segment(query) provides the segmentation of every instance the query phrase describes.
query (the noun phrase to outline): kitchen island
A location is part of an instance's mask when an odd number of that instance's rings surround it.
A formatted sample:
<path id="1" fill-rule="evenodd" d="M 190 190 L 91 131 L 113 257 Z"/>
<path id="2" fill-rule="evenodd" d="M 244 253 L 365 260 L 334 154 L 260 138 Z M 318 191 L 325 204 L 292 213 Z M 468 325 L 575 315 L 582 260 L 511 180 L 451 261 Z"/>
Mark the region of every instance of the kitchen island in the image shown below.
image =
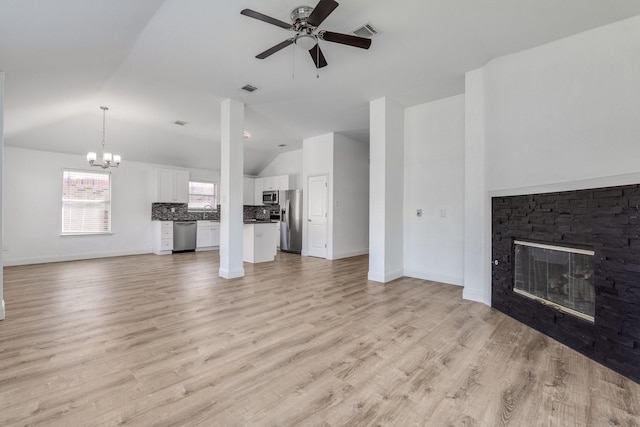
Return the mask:
<path id="1" fill-rule="evenodd" d="M 243 233 L 243 262 L 256 263 L 274 261 L 277 249 L 276 245 L 277 223 L 269 221 L 245 221 Z"/>

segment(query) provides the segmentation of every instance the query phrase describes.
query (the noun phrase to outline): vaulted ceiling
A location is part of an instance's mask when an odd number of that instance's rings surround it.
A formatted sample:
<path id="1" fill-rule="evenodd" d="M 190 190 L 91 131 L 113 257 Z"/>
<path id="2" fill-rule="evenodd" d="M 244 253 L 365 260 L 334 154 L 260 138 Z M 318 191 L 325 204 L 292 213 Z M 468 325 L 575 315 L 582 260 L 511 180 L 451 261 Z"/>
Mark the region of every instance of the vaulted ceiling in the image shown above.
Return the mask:
<path id="1" fill-rule="evenodd" d="M 102 134 L 102 104 L 110 108 L 107 114 L 107 147 L 128 160 L 219 170 L 220 102 L 227 97 L 242 100 L 246 105 L 245 129 L 252 135 L 245 143 L 245 174 L 257 174 L 280 152 L 301 147 L 302 139 L 329 132 L 341 132 L 356 138 L 368 138 L 368 102 L 384 95 L 407 107 L 464 92 L 464 72 L 483 66 L 494 57 L 522 50 L 639 14 L 640 4 L 637 0 L 389 0 L 343 0 L 320 28 L 345 34 L 368 22 L 379 31 L 368 51 L 329 42 L 320 43 L 329 66 L 316 71 L 308 53 L 292 45 L 264 60 L 255 59 L 255 55 L 292 36 L 286 30 L 239 14 L 246 7 L 287 22 L 291 10 L 302 4 L 294 0 L 0 0 L 0 70 L 5 72 L 5 145 L 84 155 L 90 150 L 99 151 Z M 251 94 L 239 89 L 247 83 L 260 88 Z M 188 122 L 182 127 L 173 123 L 177 120 Z"/>

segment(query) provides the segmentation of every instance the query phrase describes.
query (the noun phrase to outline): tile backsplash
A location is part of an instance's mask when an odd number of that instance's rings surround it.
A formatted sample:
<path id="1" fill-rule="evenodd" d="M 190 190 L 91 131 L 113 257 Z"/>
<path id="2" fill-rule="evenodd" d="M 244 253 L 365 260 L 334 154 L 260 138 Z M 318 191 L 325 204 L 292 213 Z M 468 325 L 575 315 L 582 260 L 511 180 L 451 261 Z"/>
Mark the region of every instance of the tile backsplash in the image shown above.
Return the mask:
<path id="1" fill-rule="evenodd" d="M 154 220 L 168 221 L 181 220 L 203 220 L 203 211 L 193 212 L 188 211 L 188 205 L 181 203 L 152 203 L 151 219 Z M 212 212 L 207 210 L 206 215 L 206 219 L 220 220 L 220 207 L 218 204 L 216 211 Z"/>
<path id="2" fill-rule="evenodd" d="M 151 219 L 156 220 L 167 221 L 200 220 L 204 219 L 202 211 L 192 212 L 188 211 L 188 205 L 180 203 L 152 203 L 152 211 Z M 270 220 L 271 209 L 277 209 L 277 207 L 261 206 L 243 205 L 243 220 L 257 219 L 258 220 Z M 220 205 L 218 205 L 216 210 L 212 214 L 208 209 L 206 215 L 206 219 L 220 220 Z"/>

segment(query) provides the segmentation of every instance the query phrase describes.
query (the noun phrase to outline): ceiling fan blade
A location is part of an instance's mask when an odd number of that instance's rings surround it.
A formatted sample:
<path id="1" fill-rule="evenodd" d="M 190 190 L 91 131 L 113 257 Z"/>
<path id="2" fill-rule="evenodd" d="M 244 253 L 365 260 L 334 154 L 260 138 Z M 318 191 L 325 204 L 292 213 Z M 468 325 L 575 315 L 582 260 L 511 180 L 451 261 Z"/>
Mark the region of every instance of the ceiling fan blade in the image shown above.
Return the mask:
<path id="1" fill-rule="evenodd" d="M 268 16 L 250 9 L 243 9 L 240 14 L 269 23 L 280 27 L 286 29 L 292 30 L 293 26 L 290 24 L 285 22 Z"/>
<path id="2" fill-rule="evenodd" d="M 312 26 L 317 27 L 328 17 L 339 4 L 333 0 L 320 0 L 307 19 L 307 23 Z"/>
<path id="3" fill-rule="evenodd" d="M 288 46 L 294 43 L 294 39 L 293 38 L 284 41 L 272 47 L 257 55 L 256 54 L 256 58 L 260 59 L 264 59 L 275 53 Z"/>
<path id="4" fill-rule="evenodd" d="M 313 60 L 314 65 L 318 68 L 322 68 L 328 65 L 324 56 L 318 44 L 315 45 L 317 46 L 315 46 L 309 50 L 309 54 L 310 53 Z"/>
<path id="5" fill-rule="evenodd" d="M 347 34 L 338 33 L 326 31 L 319 31 L 318 36 L 322 39 L 328 41 L 347 45 L 360 48 L 367 49 L 370 47 L 371 43 L 370 39 Z"/>

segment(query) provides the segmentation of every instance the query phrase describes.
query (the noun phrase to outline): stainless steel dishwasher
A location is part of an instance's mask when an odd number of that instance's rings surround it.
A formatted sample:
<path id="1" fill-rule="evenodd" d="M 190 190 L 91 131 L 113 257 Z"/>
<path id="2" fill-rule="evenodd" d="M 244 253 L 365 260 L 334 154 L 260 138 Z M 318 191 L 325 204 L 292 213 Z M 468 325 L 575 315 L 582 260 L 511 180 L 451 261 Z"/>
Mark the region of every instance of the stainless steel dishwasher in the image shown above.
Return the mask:
<path id="1" fill-rule="evenodd" d="M 196 239 L 197 225 L 196 221 L 174 221 L 173 226 L 173 252 L 192 251 L 196 249 Z"/>

